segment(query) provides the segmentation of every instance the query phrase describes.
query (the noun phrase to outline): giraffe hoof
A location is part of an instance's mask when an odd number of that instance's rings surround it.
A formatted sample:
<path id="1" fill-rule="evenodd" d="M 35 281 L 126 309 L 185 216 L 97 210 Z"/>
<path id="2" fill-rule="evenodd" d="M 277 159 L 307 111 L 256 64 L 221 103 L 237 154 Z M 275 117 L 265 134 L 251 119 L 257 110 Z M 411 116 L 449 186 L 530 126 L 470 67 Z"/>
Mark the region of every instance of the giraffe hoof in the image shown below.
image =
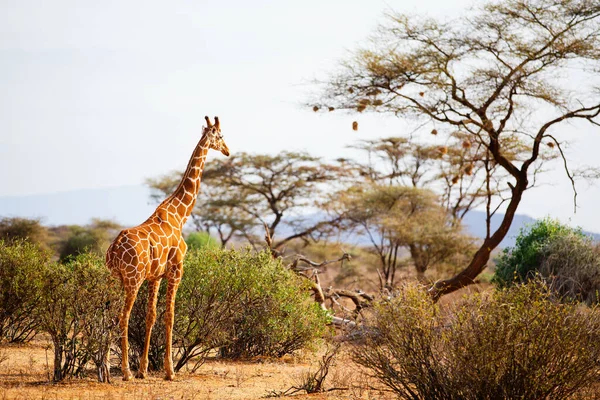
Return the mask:
<path id="1" fill-rule="evenodd" d="M 136 378 L 139 379 L 145 379 L 146 377 L 146 373 L 141 371 L 138 371 L 136 375 Z"/>
<path id="2" fill-rule="evenodd" d="M 173 372 L 169 373 L 168 372 L 164 379 L 168 381 L 173 381 L 175 377 L 175 373 Z"/>
<path id="3" fill-rule="evenodd" d="M 123 381 L 128 381 L 132 380 L 133 376 L 130 371 L 126 371 L 125 373 L 124 371 L 123 377 Z"/>

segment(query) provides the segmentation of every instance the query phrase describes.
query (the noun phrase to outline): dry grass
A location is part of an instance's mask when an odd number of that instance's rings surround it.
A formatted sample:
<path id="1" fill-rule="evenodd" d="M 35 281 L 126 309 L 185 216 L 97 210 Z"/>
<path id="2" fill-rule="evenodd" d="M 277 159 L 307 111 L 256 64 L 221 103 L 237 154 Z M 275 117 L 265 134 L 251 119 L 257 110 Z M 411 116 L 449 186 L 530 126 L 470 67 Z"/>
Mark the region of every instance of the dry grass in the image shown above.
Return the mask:
<path id="1" fill-rule="evenodd" d="M 279 360 L 253 360 L 240 362 L 209 360 L 195 373 L 185 372 L 179 373 L 174 382 L 163 381 L 163 373 L 151 373 L 148 379 L 123 382 L 119 371 L 113 370 L 111 384 L 103 384 L 96 382 L 95 377 L 91 372 L 89 378 L 69 380 L 55 385 L 48 380 L 52 372 L 52 350 L 44 338 L 23 346 L 0 346 L 0 353 L 6 356 L 5 362 L 0 363 L 0 400 L 11 399 L 83 399 L 104 399 L 109 400 L 132 399 L 182 399 L 256 399 L 265 398 L 269 393 L 282 392 L 298 383 L 298 379 L 316 368 L 318 364 L 318 355 L 308 355 L 297 357 L 289 357 Z M 373 382 L 359 371 L 358 367 L 343 355 L 344 359 L 331 373 L 329 387 L 344 387 L 348 390 L 309 395 L 298 394 L 287 398 L 302 399 L 392 399 L 391 394 L 371 389 Z M 48 349 L 48 362 L 46 362 L 46 349 Z"/>

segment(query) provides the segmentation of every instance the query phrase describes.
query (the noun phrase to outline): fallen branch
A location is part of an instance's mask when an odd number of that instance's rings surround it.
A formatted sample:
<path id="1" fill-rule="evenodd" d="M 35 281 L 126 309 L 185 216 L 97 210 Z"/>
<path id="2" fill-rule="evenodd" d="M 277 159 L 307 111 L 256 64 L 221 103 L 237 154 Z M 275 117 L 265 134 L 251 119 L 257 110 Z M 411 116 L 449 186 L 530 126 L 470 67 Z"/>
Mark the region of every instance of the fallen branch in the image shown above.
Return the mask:
<path id="1" fill-rule="evenodd" d="M 325 305 L 326 300 L 330 299 L 334 302 L 342 307 L 337 300 L 341 298 L 349 298 L 355 305 L 355 310 L 349 310 L 353 315 L 353 319 L 350 319 L 333 316 L 331 324 L 342 327 L 356 327 L 355 320 L 362 309 L 369 307 L 375 297 L 360 290 L 353 291 L 344 289 L 335 289 L 330 287 L 323 291 L 319 278 L 319 269 L 333 263 L 342 263 L 351 260 L 351 255 L 345 251 L 338 259 L 332 260 L 326 260 L 322 262 L 315 262 L 302 255 L 296 255 L 294 260 L 286 267 L 310 282 L 310 287 L 313 292 L 315 299 L 322 309 L 331 312 Z M 265 241 L 270 251 L 273 258 L 282 258 L 281 253 L 271 247 L 273 243 L 268 226 L 265 222 Z M 307 265 L 305 266 L 299 265 L 302 263 Z"/>

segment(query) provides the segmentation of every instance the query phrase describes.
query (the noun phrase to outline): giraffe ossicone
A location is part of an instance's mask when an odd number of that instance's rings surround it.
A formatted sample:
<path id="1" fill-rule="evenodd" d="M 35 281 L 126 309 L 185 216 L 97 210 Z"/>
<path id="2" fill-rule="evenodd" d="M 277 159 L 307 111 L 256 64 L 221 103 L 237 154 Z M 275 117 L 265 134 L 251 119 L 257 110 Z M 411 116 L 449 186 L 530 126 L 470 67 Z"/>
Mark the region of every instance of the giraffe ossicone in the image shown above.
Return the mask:
<path id="1" fill-rule="evenodd" d="M 207 126 L 203 128 L 201 138 L 195 148 L 180 182 L 174 193 L 165 199 L 148 219 L 138 226 L 121 231 L 108 249 L 106 255 L 106 264 L 113 275 L 121 280 L 125 295 L 125 302 L 119 322 L 121 332 L 122 366 L 123 380 L 132 379 L 128 358 L 128 324 L 131 311 L 140 287 L 144 281 L 148 280 L 148 305 L 146 319 L 145 342 L 137 378 L 145 378 L 147 374 L 149 345 L 152 328 L 156 319 L 156 309 L 158 290 L 161 280 L 167 279 L 165 323 L 166 328 L 165 371 L 167 380 L 174 379 L 172 352 L 172 331 L 174 319 L 175 296 L 183 274 L 183 259 L 187 250 L 187 246 L 182 236 L 182 229 L 193 209 L 200 188 L 201 178 L 207 154 L 211 148 L 229 157 L 229 150 L 223 139 L 218 117 L 214 117 L 214 125 L 206 115 Z"/>

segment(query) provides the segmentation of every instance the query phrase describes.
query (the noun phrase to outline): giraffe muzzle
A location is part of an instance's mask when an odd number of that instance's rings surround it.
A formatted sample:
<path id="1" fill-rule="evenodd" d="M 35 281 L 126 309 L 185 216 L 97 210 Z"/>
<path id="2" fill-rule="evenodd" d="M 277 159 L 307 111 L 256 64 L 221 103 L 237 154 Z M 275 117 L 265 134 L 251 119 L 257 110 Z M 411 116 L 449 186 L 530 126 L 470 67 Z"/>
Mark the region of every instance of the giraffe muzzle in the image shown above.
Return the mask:
<path id="1" fill-rule="evenodd" d="M 230 154 L 229 150 L 227 146 L 223 144 L 221 148 L 221 153 L 226 156 L 229 156 Z"/>

